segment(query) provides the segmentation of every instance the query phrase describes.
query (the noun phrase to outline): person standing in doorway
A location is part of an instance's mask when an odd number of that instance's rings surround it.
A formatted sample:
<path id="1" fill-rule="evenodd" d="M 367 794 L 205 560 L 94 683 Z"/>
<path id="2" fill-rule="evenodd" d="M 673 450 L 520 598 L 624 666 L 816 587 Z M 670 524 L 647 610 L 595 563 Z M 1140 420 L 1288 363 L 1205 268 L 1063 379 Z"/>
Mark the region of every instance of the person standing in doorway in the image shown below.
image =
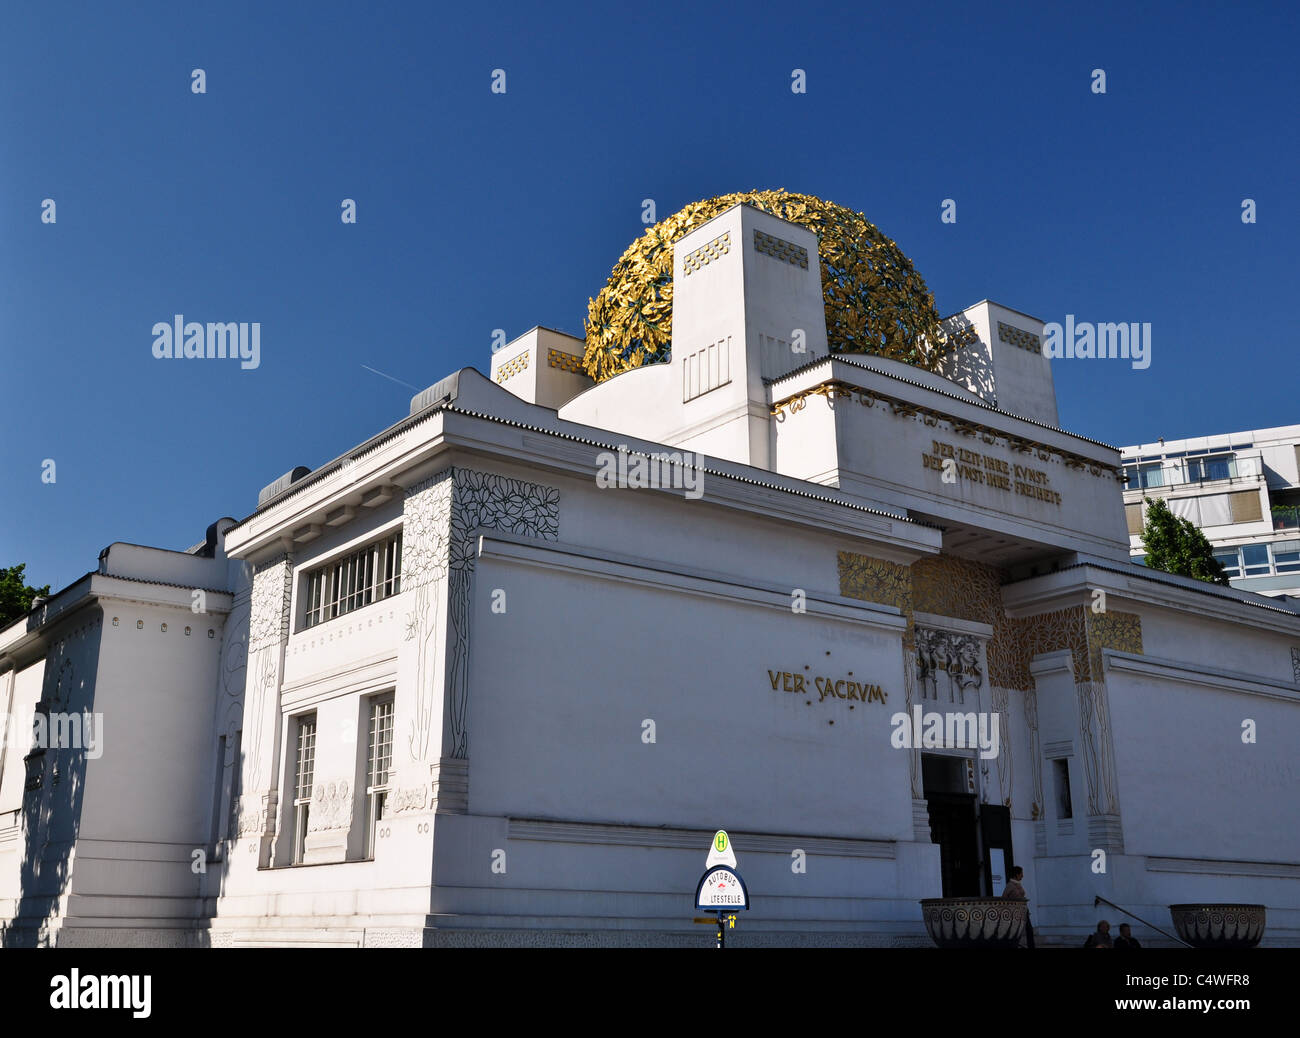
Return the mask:
<path id="1" fill-rule="evenodd" d="M 1023 875 L 1023 867 L 1015 866 L 1010 870 L 1009 879 L 1000 898 L 1009 899 L 1029 900 L 1022 883 Z M 1025 940 L 1027 949 L 1034 949 L 1034 942 L 1032 926 L 1030 921 L 1027 906 L 1026 908 Z"/>

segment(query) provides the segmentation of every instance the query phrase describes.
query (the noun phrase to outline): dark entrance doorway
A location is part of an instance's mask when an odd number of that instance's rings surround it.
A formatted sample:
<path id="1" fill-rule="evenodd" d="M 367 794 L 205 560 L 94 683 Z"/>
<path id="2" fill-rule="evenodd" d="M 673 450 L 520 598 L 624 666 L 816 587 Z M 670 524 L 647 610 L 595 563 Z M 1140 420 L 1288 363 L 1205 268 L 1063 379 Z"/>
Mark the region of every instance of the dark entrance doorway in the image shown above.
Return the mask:
<path id="1" fill-rule="evenodd" d="M 963 758 L 934 755 L 922 755 L 922 763 L 924 792 L 929 811 L 932 841 L 940 846 L 943 897 L 980 896 L 980 861 L 977 831 L 976 795 L 966 792 L 965 763 Z"/>

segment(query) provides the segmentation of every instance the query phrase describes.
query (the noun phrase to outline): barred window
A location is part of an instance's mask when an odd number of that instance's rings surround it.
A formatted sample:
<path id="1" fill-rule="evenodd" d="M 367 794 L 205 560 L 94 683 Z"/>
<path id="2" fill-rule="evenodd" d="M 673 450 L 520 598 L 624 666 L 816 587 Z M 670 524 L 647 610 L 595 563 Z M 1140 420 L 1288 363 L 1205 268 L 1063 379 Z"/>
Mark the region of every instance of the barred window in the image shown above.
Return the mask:
<path id="1" fill-rule="evenodd" d="M 394 703 L 391 694 L 371 699 L 367 766 L 366 811 L 366 858 L 373 858 L 378 824 L 384 818 L 392 761 L 392 750 L 394 719 Z"/>
<path id="2" fill-rule="evenodd" d="M 316 730 L 316 714 L 301 717 L 298 722 L 294 801 L 294 836 L 293 863 L 298 864 L 303 861 L 308 823 L 308 817 L 314 781 L 314 761 Z"/>
<path id="3" fill-rule="evenodd" d="M 401 530 L 308 573 L 304 629 L 380 600 L 400 593 L 402 537 Z"/>

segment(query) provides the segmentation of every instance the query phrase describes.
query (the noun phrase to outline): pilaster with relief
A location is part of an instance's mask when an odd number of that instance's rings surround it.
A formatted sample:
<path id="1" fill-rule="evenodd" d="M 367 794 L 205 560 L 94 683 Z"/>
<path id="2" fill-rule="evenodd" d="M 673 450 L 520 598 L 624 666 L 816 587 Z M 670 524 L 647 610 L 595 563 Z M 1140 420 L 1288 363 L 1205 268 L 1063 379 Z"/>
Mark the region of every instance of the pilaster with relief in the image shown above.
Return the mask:
<path id="1" fill-rule="evenodd" d="M 261 868 L 270 865 L 277 825 L 280 728 L 280 693 L 290 622 L 293 560 L 289 554 L 283 553 L 255 567 L 251 595 L 242 744 L 244 756 L 238 828 L 240 838 L 258 839 L 258 861 Z"/>
<path id="2" fill-rule="evenodd" d="M 558 489 L 470 469 L 453 467 L 407 489 L 404 510 L 404 592 L 409 593 L 398 663 L 398 721 L 404 744 L 393 803 L 396 814 L 435 811 L 465 812 L 468 806 L 468 672 L 471 623 L 471 590 L 479 533 L 494 530 L 549 540 L 558 539 Z"/>

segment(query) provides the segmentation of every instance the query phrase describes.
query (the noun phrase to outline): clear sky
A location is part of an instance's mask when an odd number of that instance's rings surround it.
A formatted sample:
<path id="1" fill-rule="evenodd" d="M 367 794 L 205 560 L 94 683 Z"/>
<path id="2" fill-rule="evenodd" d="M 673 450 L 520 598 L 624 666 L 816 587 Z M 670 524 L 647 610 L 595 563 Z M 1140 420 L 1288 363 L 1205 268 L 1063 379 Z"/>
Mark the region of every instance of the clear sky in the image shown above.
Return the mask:
<path id="1" fill-rule="evenodd" d="M 251 513 L 259 489 L 295 465 L 319 466 L 405 415 L 412 392 L 465 365 L 488 371 L 494 328 L 512 338 L 538 323 L 581 335 L 586 306 L 641 225 L 644 198 L 664 217 L 692 200 L 755 187 L 808 192 L 863 212 L 913 259 L 945 315 L 988 297 L 1049 321 L 1150 322 L 1153 363 L 1142 371 L 1121 360 L 1054 360 L 1062 427 L 1115 445 L 1297 423 L 1297 207 L 1299 192 L 1297 17 L 1287 4 L 819 4 L 218 3 L 8 3 L 0 14 L 0 565 L 26 561 L 30 581 L 60 588 L 95 566 L 99 550 L 116 540 L 185 549 L 218 517 Z M 197 321 L 260 323 L 260 363 L 155 360 L 152 327 L 178 314 Z M 342 199 L 356 200 L 357 223 L 340 221 Z M 805 70 L 807 93 L 792 92 L 792 70 Z M 1242 223 L 1245 198 L 1256 200 L 1257 223 Z M 956 201 L 956 224 L 939 219 L 946 198 Z M 494 68 L 506 71 L 505 94 L 491 92 Z M 1106 93 L 1092 92 L 1094 68 L 1106 71 Z M 206 94 L 192 92 L 193 69 L 206 73 Z M 47 197 L 57 222 L 41 222 Z"/>

